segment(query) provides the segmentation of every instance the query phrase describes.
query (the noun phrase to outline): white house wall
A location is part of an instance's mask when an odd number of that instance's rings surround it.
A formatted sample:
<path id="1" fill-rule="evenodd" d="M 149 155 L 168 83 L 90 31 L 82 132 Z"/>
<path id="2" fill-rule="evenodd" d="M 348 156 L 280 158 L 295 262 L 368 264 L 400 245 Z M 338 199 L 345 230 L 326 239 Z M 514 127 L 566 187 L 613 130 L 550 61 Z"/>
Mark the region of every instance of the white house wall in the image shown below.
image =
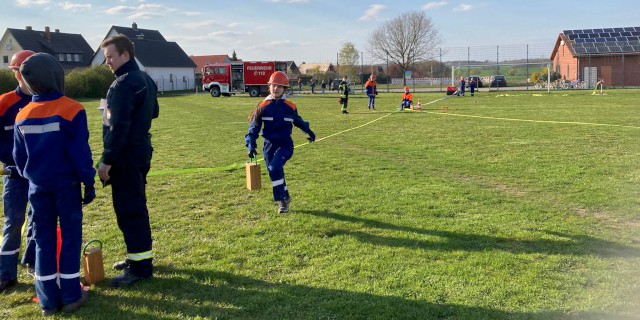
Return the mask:
<path id="1" fill-rule="evenodd" d="M 195 90 L 195 68 L 172 68 L 152 67 L 148 67 L 144 69 L 149 76 L 157 83 L 159 91 L 192 90 Z"/>

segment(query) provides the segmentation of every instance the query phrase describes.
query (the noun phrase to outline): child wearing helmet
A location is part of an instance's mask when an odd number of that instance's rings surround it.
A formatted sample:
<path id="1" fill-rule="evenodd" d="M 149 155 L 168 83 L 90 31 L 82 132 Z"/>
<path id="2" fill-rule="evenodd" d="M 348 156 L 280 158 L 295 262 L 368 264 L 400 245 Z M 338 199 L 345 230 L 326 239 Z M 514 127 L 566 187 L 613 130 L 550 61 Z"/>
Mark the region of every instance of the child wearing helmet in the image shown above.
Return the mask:
<path id="1" fill-rule="evenodd" d="M 293 141 L 291 137 L 293 126 L 298 127 L 308 135 L 308 141 L 312 143 L 315 139 L 315 134 L 310 128 L 308 122 L 304 121 L 302 117 L 298 115 L 297 107 L 293 102 L 286 100 L 285 90 L 289 85 L 288 77 L 284 72 L 276 71 L 271 76 L 268 83 L 270 94 L 266 99 L 259 103 L 249 116 L 249 124 L 248 132 L 245 136 L 245 144 L 248 149 L 248 155 L 252 160 L 257 154 L 257 146 L 256 141 L 262 130 L 263 144 L 263 156 L 270 178 L 273 190 L 273 199 L 278 203 L 278 213 L 288 213 L 291 200 L 285 180 L 283 167 L 293 154 L 294 148 Z"/>
<path id="2" fill-rule="evenodd" d="M 375 110 L 375 96 L 378 94 L 377 87 L 376 77 L 375 74 L 371 74 L 369 79 L 365 84 L 366 91 L 369 98 L 368 105 L 369 110 Z"/>
<path id="3" fill-rule="evenodd" d="M 404 88 L 404 92 L 402 97 L 402 101 L 399 108 L 400 111 L 404 110 L 406 108 L 410 108 L 413 103 L 413 99 L 412 95 L 409 90 L 409 88 L 405 86 Z"/>

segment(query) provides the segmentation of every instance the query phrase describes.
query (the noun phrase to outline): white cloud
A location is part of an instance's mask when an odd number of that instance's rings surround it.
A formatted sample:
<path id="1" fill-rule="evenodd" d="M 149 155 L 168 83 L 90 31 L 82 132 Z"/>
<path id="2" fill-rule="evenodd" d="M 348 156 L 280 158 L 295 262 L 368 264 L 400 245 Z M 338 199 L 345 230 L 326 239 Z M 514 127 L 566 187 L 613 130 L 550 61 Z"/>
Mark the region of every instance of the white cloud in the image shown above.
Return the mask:
<path id="1" fill-rule="evenodd" d="M 446 1 L 442 1 L 438 2 L 430 2 L 426 4 L 422 7 L 424 9 L 422 10 L 427 10 L 448 5 L 448 2 Z"/>
<path id="2" fill-rule="evenodd" d="M 117 6 L 107 9 L 105 12 L 108 14 L 120 14 L 133 9 L 132 7 L 124 6 Z"/>
<path id="3" fill-rule="evenodd" d="M 364 21 L 369 21 L 375 19 L 380 11 L 386 7 L 383 5 L 378 4 L 374 4 L 370 6 L 370 7 L 365 13 L 364 15 L 359 18 L 359 20 Z"/>
<path id="4" fill-rule="evenodd" d="M 50 3 L 50 0 L 16 0 L 15 2 L 16 6 L 21 7 L 29 7 L 32 5 L 41 5 Z"/>
<path id="5" fill-rule="evenodd" d="M 141 4 L 134 6 L 119 5 L 105 10 L 105 14 L 115 15 L 126 14 L 128 19 L 139 18 L 148 19 L 167 16 L 167 14 L 178 14 L 188 16 L 195 16 L 201 14 L 193 11 L 183 11 L 160 4 L 150 3 L 145 3 L 144 1 L 140 1 Z"/>
<path id="6" fill-rule="evenodd" d="M 58 3 L 58 6 L 62 8 L 64 10 L 74 11 L 74 12 L 83 10 L 88 9 L 89 9 L 93 6 L 90 4 L 84 4 L 74 3 L 67 1 L 63 2 Z"/>
<path id="7" fill-rule="evenodd" d="M 149 19 L 157 17 L 161 17 L 165 15 L 161 13 L 149 12 L 137 12 L 127 16 L 128 19 Z"/>
<path id="8" fill-rule="evenodd" d="M 469 11 L 473 9 L 474 7 L 473 5 L 465 4 L 461 4 L 455 8 L 454 7 L 454 11 Z"/>

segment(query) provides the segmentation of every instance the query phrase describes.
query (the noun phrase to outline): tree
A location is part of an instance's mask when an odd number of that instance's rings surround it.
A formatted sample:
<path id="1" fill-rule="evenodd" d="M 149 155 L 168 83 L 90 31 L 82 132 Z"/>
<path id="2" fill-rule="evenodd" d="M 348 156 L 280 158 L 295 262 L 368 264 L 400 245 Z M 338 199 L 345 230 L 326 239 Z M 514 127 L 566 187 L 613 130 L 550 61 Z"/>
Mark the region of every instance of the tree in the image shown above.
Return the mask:
<path id="1" fill-rule="evenodd" d="M 341 77 L 343 76 L 347 76 L 351 79 L 355 79 L 357 76 L 357 67 L 360 57 L 360 55 L 354 44 L 350 42 L 346 42 L 342 47 L 338 55 L 339 70 L 338 71 Z"/>
<path id="2" fill-rule="evenodd" d="M 234 50 L 232 54 L 231 61 L 238 61 L 237 56 L 235 50 Z"/>
<path id="3" fill-rule="evenodd" d="M 405 13 L 394 19 L 387 21 L 382 25 L 373 31 L 369 39 L 369 49 L 372 55 L 377 58 L 395 65 L 402 71 L 411 70 L 418 62 L 431 58 L 437 46 L 441 44 L 441 39 L 438 31 L 433 25 L 430 19 L 423 10 Z M 403 82 L 406 86 L 406 80 L 403 76 Z"/>

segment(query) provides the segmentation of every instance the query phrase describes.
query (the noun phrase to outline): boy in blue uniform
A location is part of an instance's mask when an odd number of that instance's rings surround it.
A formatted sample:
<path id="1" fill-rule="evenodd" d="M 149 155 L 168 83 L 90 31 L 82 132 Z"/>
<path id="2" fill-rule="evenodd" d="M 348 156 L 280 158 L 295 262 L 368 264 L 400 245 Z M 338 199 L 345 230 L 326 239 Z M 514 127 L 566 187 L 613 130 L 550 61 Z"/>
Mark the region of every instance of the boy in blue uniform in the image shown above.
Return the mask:
<path id="1" fill-rule="evenodd" d="M 294 149 L 293 141 L 291 137 L 293 125 L 307 133 L 309 142 L 314 142 L 315 134 L 309 127 L 309 123 L 304 121 L 298 114 L 296 105 L 285 98 L 284 92 L 289 83 L 287 75 L 279 70 L 270 75 L 269 83 L 270 95 L 258 105 L 249 117 L 250 124 L 248 132 L 245 136 L 245 144 L 248 149 L 248 156 L 253 159 L 257 154 L 257 146 L 256 142 L 261 130 L 264 139 L 263 148 L 263 155 L 272 184 L 273 192 L 273 198 L 278 204 L 278 213 L 288 213 L 291 200 L 285 181 L 283 168 L 287 161 L 292 157 Z"/>
<path id="2" fill-rule="evenodd" d="M 14 72 L 15 77 L 18 82 L 18 87 L 13 91 L 0 95 L 0 159 L 9 175 L 3 177 L 3 185 L 4 223 L 2 241 L 0 248 L 0 292 L 14 286 L 17 282 L 17 267 L 21 241 L 21 229 L 25 221 L 25 213 L 27 209 L 29 181 L 18 174 L 15 165 L 12 154 L 13 150 L 13 140 L 14 124 L 17 113 L 31 101 L 31 96 L 19 72 L 21 63 L 36 52 L 28 50 L 22 50 L 13 55 L 9 66 Z M 27 216 L 27 236 L 25 252 L 22 258 L 22 263 L 32 269 L 35 262 L 35 243 L 32 237 L 32 211 L 30 207 Z"/>
<path id="3" fill-rule="evenodd" d="M 28 89 L 33 95 L 32 101 L 16 115 L 14 134 L 14 148 L 13 155 L 18 173 L 29 180 L 29 200 L 33 208 L 33 223 L 36 246 L 35 287 L 43 315 L 48 316 L 54 314 L 60 307 L 63 312 L 74 311 L 87 300 L 88 292 L 80 289 L 80 256 L 82 241 L 82 205 L 90 203 L 95 197 L 94 181 L 95 171 L 88 141 L 89 135 L 86 112 L 81 104 L 63 95 L 64 89 L 64 71 L 57 59 L 47 53 L 38 53 L 26 59 L 19 70 Z M 56 256 L 58 220 L 62 234 L 62 244 L 59 260 L 59 271 Z M 84 184 L 84 197 L 80 185 Z"/>

